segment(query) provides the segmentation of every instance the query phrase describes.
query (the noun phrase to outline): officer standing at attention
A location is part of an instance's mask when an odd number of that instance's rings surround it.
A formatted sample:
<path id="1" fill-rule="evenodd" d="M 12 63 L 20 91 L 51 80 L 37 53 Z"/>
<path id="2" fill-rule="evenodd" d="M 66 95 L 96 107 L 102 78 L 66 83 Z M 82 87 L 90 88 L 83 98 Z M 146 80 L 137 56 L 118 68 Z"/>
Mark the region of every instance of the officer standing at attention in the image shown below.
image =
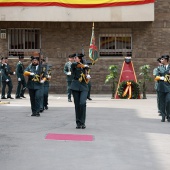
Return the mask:
<path id="1" fill-rule="evenodd" d="M 160 105 L 160 101 L 158 89 L 158 85 L 159 81 L 155 81 L 155 84 L 154 89 L 156 90 L 157 96 L 157 105 L 159 116 L 161 116 Z M 161 58 L 159 58 L 157 59 L 158 67 L 154 68 L 153 73 L 153 75 L 155 78 L 158 73 L 159 67 L 162 67 Z"/>
<path id="2" fill-rule="evenodd" d="M 89 66 L 83 63 L 82 57 L 84 56 L 81 52 L 80 54 L 76 54 L 75 58 L 75 62 L 72 63 L 71 68 L 72 73 L 73 77 L 73 80 L 71 84 L 71 88 L 74 100 L 76 117 L 76 124 L 77 124 L 76 128 L 79 129 L 81 128 L 84 129 L 86 128 L 85 122 L 86 118 L 86 103 L 88 91 L 88 85 L 87 85 L 91 77 L 90 76 L 88 73 L 88 70 Z"/>
<path id="3" fill-rule="evenodd" d="M 72 102 L 71 97 L 71 89 L 70 88 L 73 77 L 73 75 L 71 73 L 71 65 L 74 60 L 74 58 L 76 54 L 72 54 L 68 56 L 69 61 L 65 63 L 64 69 L 64 73 L 65 73 L 67 77 L 66 76 L 67 82 L 67 88 L 68 102 Z"/>
<path id="4" fill-rule="evenodd" d="M 163 65 L 163 66 L 158 68 L 158 72 L 156 77 L 155 80 L 159 81 L 158 85 L 158 89 L 160 100 L 160 109 L 162 117 L 162 118 L 161 122 L 165 122 L 165 118 L 167 115 L 167 121 L 170 122 L 170 77 L 169 79 L 170 73 L 170 65 L 168 64 L 169 60 L 169 55 L 163 55 L 161 58 L 161 62 Z"/>
<path id="5" fill-rule="evenodd" d="M 13 87 L 12 80 L 10 76 L 11 75 L 15 75 L 15 72 L 11 71 L 11 68 L 8 63 L 8 57 L 3 58 L 1 59 L 2 63 L 2 68 L 1 66 L 2 70 L 2 90 L 1 99 L 7 99 L 8 98 L 13 99 L 14 99 L 11 95 Z M 8 87 L 7 98 L 5 96 L 5 94 L 6 84 Z"/>
<path id="6" fill-rule="evenodd" d="M 24 59 L 24 56 L 19 56 L 19 60 L 16 67 L 16 72 L 18 84 L 17 87 L 16 94 L 15 98 L 18 99 L 26 98 L 24 95 L 26 88 L 26 83 L 24 75 L 23 76 L 24 71 L 24 67 L 23 63 Z M 22 85 L 22 90 L 21 88 Z"/>
<path id="7" fill-rule="evenodd" d="M 51 68 L 46 64 L 48 63 L 44 63 L 47 65 L 47 70 L 46 81 L 44 83 L 44 98 L 43 102 L 44 100 L 43 106 L 44 104 L 44 109 L 47 110 L 48 110 L 48 103 L 49 105 L 48 101 L 49 87 L 49 83 L 51 79 Z"/>
<path id="8" fill-rule="evenodd" d="M 41 95 L 42 97 L 41 91 L 43 84 L 45 81 L 45 77 L 41 77 L 41 66 L 39 64 L 39 54 L 38 52 L 34 52 L 33 57 L 31 57 L 32 62 L 24 71 L 24 76 L 28 76 L 27 89 L 28 87 L 30 99 L 31 105 L 32 115 L 30 116 L 35 116 L 39 117 L 40 115 L 40 101 Z"/>

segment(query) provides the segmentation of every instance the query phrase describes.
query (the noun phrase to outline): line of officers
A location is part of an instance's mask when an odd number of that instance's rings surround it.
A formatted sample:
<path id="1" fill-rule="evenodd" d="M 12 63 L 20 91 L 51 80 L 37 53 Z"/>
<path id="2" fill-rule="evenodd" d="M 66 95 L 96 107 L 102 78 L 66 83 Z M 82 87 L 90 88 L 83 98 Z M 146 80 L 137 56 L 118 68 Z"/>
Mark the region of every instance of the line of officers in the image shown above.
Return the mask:
<path id="1" fill-rule="evenodd" d="M 153 70 L 153 74 L 155 77 L 156 84 L 155 82 L 155 87 L 157 94 L 157 104 L 159 116 L 161 116 L 162 117 L 161 122 L 165 122 L 166 118 L 169 123 L 170 121 L 170 68 L 169 59 L 169 55 L 162 55 L 161 57 L 157 59 L 158 63 L 158 67 L 157 67 Z"/>
<path id="2" fill-rule="evenodd" d="M 1 99 L 14 99 L 11 95 L 11 93 L 13 88 L 11 76 L 16 74 L 18 83 L 17 86 L 15 98 L 20 99 L 25 98 L 24 94 L 27 87 L 29 93 L 32 113 L 31 116 L 35 116 L 39 117 L 41 112 L 48 109 L 48 99 L 49 83 L 51 79 L 51 69 L 46 62 L 40 55 L 38 52 L 34 52 L 32 57 L 31 55 L 31 62 L 27 68 L 25 69 L 23 64 L 24 58 L 24 56 L 19 56 L 19 60 L 16 66 L 16 73 L 12 71 L 11 72 L 11 68 L 8 63 L 8 57 L 2 57 L 1 60 L 0 68 L 1 74 L 1 80 L 2 86 Z M 8 87 L 7 96 L 5 95 L 5 91 L 7 85 Z M 27 84 L 25 79 L 26 75 L 28 77 Z"/>

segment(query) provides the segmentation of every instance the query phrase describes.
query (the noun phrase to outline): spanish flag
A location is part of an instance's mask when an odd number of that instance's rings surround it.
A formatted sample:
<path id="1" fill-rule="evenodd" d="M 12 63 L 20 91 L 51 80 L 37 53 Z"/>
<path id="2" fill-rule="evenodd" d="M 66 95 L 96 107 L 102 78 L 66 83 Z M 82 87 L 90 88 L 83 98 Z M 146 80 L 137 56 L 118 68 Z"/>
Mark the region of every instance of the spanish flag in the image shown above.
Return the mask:
<path id="1" fill-rule="evenodd" d="M 0 0 L 0 4 L 1 8 L 3 6 L 58 6 L 70 8 L 93 8 L 108 7 L 117 6 L 134 5 L 140 5 L 144 4 L 153 3 L 156 1 L 154 0 Z"/>

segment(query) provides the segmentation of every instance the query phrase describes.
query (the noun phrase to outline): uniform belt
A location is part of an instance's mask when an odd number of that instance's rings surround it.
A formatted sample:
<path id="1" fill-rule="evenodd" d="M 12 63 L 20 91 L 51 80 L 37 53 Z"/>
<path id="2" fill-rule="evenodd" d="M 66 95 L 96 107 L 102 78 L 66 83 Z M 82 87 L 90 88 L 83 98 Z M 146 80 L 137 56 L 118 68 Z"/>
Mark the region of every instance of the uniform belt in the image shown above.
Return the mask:
<path id="1" fill-rule="evenodd" d="M 79 80 L 79 78 L 74 78 L 74 80 Z"/>

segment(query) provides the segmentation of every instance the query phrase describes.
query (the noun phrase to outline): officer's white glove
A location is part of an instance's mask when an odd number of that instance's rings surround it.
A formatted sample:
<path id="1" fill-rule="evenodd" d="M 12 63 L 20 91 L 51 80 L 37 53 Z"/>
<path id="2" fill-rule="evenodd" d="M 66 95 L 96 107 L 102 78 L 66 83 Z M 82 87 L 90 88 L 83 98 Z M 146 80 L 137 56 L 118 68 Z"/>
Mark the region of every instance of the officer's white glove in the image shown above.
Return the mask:
<path id="1" fill-rule="evenodd" d="M 67 75 L 71 75 L 71 72 L 67 72 Z"/>
<path id="2" fill-rule="evenodd" d="M 6 79 L 6 82 L 9 82 L 9 79 Z"/>
<path id="3" fill-rule="evenodd" d="M 31 72 L 30 74 L 31 76 L 35 75 L 35 74 Z"/>
<path id="4" fill-rule="evenodd" d="M 13 75 L 15 75 L 15 72 L 13 72 Z"/>
<path id="5" fill-rule="evenodd" d="M 49 75 L 47 75 L 47 78 L 51 78 L 51 76 Z"/>
<path id="6" fill-rule="evenodd" d="M 41 79 L 40 83 L 44 83 L 46 81 L 42 80 Z"/>
<path id="7" fill-rule="evenodd" d="M 165 78 L 166 77 L 162 76 L 161 75 L 160 80 L 164 80 Z"/>
<path id="8" fill-rule="evenodd" d="M 83 66 L 86 68 L 90 67 L 86 64 Z"/>
<path id="9" fill-rule="evenodd" d="M 88 79 L 92 78 L 91 77 L 89 74 L 85 77 Z"/>
<path id="10" fill-rule="evenodd" d="M 21 78 L 18 78 L 18 81 L 21 81 Z"/>

